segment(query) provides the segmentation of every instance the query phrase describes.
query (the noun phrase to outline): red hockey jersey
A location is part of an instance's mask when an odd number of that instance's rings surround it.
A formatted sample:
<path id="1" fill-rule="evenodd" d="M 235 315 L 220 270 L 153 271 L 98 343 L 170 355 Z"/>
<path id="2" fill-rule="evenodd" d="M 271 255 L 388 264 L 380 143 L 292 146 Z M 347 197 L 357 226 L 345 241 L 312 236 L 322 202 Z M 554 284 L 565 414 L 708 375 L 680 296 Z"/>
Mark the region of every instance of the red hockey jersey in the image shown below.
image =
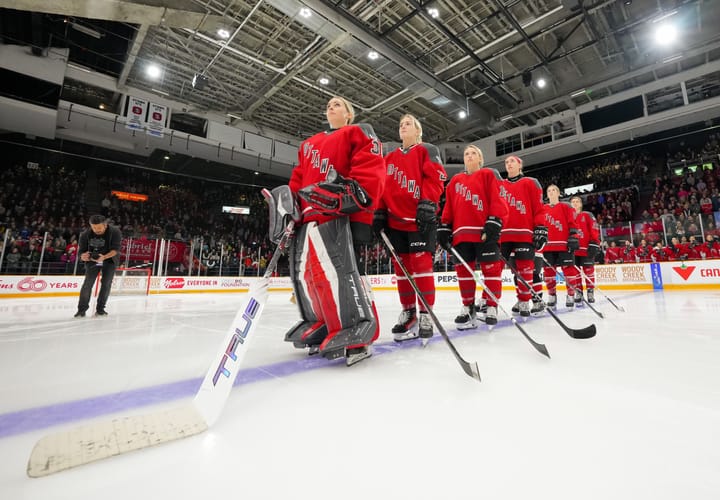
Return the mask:
<path id="1" fill-rule="evenodd" d="M 298 153 L 298 165 L 293 169 L 289 183 L 292 192 L 297 193 L 300 189 L 309 185 L 325 181 L 328 172 L 331 168 L 344 177 L 356 180 L 367 193 L 373 203 L 370 207 L 350 215 L 350 221 L 372 224 L 373 213 L 382 195 L 385 178 L 381 146 L 371 126 L 366 124 L 344 126 L 338 129 L 321 132 L 304 141 L 300 146 Z M 320 213 L 301 199 L 300 206 L 304 223 L 313 221 L 324 222 L 334 218 Z"/>
<path id="2" fill-rule="evenodd" d="M 447 174 L 441 163 L 440 153 L 437 147 L 431 144 L 421 143 L 412 146 L 406 150 L 400 147 L 388 154 L 385 158 L 386 171 L 385 188 L 378 208 L 386 208 L 388 212 L 388 227 L 404 231 L 417 231 L 416 219 L 417 205 L 420 200 L 429 200 L 439 206 L 439 201 L 444 188 L 444 183 L 447 179 Z"/>
<path id="3" fill-rule="evenodd" d="M 720 243 L 714 239 L 713 242 L 706 242 L 699 248 L 699 252 L 702 259 L 715 259 L 720 258 Z"/>
<path id="4" fill-rule="evenodd" d="M 576 214 L 576 222 L 578 229 L 578 236 L 580 243 L 580 248 L 574 253 L 579 256 L 587 256 L 587 252 L 589 243 L 592 242 L 599 244 L 600 238 L 600 228 L 595 218 L 591 212 L 583 211 Z"/>
<path id="5" fill-rule="evenodd" d="M 543 251 L 554 252 L 567 252 L 567 241 L 569 237 L 571 229 L 578 230 L 575 220 L 575 211 L 569 203 L 565 202 L 560 202 L 554 205 L 546 204 L 545 207 L 546 211 L 544 224 L 548 229 L 548 243 L 543 247 Z"/>
<path id="6" fill-rule="evenodd" d="M 546 224 L 545 215 L 546 209 L 542 201 L 543 195 L 541 185 L 535 178 L 522 176 L 514 181 L 507 179 L 500 181 L 500 195 L 507 203 L 509 211 L 507 224 L 503 225 L 500 242 L 518 242 L 531 243 L 533 239 L 533 231 L 535 227 Z"/>
<path id="7" fill-rule="evenodd" d="M 453 230 L 453 244 L 464 242 L 471 242 L 478 243 L 482 241 L 482 230 L 488 217 L 495 216 L 502 220 L 503 225 L 507 222 L 508 208 L 504 199 L 499 196 L 499 185 L 501 178 L 497 170 L 488 168 L 482 168 L 471 174 L 463 173 L 456 174 L 451 180 L 446 189 L 446 197 L 441 222 L 450 225 Z"/>
<path id="8" fill-rule="evenodd" d="M 623 253 L 623 248 L 615 246 L 616 247 L 608 247 L 605 254 L 605 263 L 619 263 L 623 262 L 622 251 Z"/>

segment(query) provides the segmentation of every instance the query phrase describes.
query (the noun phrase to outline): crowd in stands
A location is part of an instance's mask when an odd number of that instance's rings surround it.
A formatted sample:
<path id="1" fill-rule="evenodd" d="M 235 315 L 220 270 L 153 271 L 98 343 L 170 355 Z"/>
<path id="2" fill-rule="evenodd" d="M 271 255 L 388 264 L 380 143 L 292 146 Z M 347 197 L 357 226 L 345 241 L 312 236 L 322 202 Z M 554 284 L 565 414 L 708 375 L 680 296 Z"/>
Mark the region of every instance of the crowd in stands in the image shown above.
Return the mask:
<path id="1" fill-rule="evenodd" d="M 113 168 L 112 174 L 98 168 L 96 200 L 99 211 L 120 227 L 125 238 L 144 239 L 162 238 L 185 242 L 188 248 L 185 259 L 168 266 L 168 274 L 186 275 L 192 266 L 193 273 L 210 274 L 237 274 L 256 275 L 262 273 L 274 250 L 267 237 L 268 213 L 259 187 L 215 183 L 129 168 Z M 611 255 L 610 261 L 630 259 L 641 263 L 647 260 L 709 258 L 715 254 L 700 249 L 709 239 L 720 239 L 715 219 L 720 207 L 720 161 L 712 169 L 688 171 L 679 176 L 666 170 L 652 182 L 648 166 L 654 161 L 645 153 L 623 154 L 587 167 L 574 168 L 570 165 L 528 174 L 537 177 L 544 187 L 552 183 L 563 189 L 593 183 L 592 192 L 581 192 L 585 210 L 591 211 L 606 230 L 604 243 Z M 29 164 L 6 167 L 0 175 L 0 237 L 8 230 L 7 242 L 0 249 L 5 253 L 0 272 L 11 274 L 35 274 L 42 259 L 42 274 L 71 274 L 76 271 L 78 234 L 87 227 L 86 182 L 87 172 L 79 168 Z M 391 272 L 389 255 L 381 245 L 375 245 L 364 252 L 362 266 L 370 274 Z M 112 195 L 113 190 L 148 195 L 146 202 L 124 201 Z M 222 214 L 222 205 L 250 207 L 250 215 Z M 711 136 L 702 151 L 703 155 L 720 153 L 718 138 Z M 436 270 L 445 270 L 448 262 L 442 251 L 435 258 Z M 639 207 L 641 188 L 650 186 L 645 207 Z M 621 248 L 625 255 L 614 258 L 610 248 Z M 280 265 L 280 273 L 287 268 L 285 258 Z"/>

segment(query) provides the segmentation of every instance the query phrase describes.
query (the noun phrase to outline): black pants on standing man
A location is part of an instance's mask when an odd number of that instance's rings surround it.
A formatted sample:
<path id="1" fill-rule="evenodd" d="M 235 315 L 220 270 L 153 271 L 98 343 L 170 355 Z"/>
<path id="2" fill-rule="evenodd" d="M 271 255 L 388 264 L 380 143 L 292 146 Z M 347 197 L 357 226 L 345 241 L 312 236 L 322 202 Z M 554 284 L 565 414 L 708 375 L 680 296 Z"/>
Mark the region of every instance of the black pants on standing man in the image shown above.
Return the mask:
<path id="1" fill-rule="evenodd" d="M 80 292 L 80 296 L 78 306 L 78 312 L 84 312 L 88 310 L 93 287 L 98 274 L 102 272 L 101 280 L 101 284 L 96 306 L 96 311 L 104 311 L 111 289 L 112 282 L 115 273 L 116 265 L 112 258 L 102 262 L 102 265 L 98 265 L 94 262 L 90 261 L 85 263 L 85 278 Z"/>

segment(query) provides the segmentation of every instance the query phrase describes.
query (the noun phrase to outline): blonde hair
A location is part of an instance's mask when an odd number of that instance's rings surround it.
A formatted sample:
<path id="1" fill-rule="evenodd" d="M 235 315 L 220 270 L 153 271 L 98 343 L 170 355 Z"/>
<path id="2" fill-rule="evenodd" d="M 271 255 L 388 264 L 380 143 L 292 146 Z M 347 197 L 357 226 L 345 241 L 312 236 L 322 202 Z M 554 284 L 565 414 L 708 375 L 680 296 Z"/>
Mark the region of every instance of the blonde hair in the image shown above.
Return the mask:
<path id="1" fill-rule="evenodd" d="M 417 131 L 416 139 L 417 143 L 421 143 L 422 141 L 422 133 L 423 135 L 422 127 L 421 123 L 419 121 L 414 115 L 410 114 L 406 114 L 401 117 L 400 122 L 401 123 L 405 118 L 409 118 L 413 121 L 413 125 L 414 125 Z"/>
<path id="2" fill-rule="evenodd" d="M 346 125 L 353 123 L 355 116 L 354 108 L 353 108 L 352 104 L 348 100 L 343 97 L 339 96 L 334 96 L 329 100 L 336 99 L 342 102 L 350 116 L 349 117 L 347 122 Z"/>
<path id="3" fill-rule="evenodd" d="M 464 150 L 465 151 L 469 149 L 474 149 L 479 154 L 480 158 L 480 167 L 481 169 L 484 165 L 484 155 L 482 151 L 477 145 L 471 144 L 467 146 L 466 146 Z"/>

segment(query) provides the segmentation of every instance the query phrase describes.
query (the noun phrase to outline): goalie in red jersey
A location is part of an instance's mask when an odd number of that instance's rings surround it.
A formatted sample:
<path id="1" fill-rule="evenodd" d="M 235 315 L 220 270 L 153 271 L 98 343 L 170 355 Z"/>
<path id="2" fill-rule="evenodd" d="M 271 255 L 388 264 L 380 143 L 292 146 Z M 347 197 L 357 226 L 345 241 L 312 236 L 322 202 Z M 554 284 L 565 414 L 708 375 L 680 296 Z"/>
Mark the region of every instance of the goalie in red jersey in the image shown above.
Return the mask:
<path id="1" fill-rule="evenodd" d="M 515 263 L 515 269 L 527 284 L 533 283 L 533 278 L 535 250 L 543 248 L 548 240 L 548 232 L 545 219 L 546 210 L 542 201 L 543 193 L 539 182 L 534 178 L 524 176 L 522 172 L 522 160 L 514 154 L 505 158 L 505 165 L 508 177 L 500 183 L 500 193 L 507 203 L 509 208 L 508 223 L 503 227 L 500 241 L 502 254 L 506 261 L 510 259 L 510 255 L 514 253 Z M 530 316 L 532 294 L 524 282 L 518 279 L 516 285 L 518 302 L 517 308 L 521 316 L 526 318 Z"/>
<path id="2" fill-rule="evenodd" d="M 385 178 L 381 144 L 368 124 L 351 125 L 354 115 L 353 106 L 342 97 L 332 97 L 327 104 L 326 115 L 330 128 L 307 139 L 300 146 L 298 154 L 299 163 L 293 170 L 289 184 L 291 191 L 300 198 L 301 220 L 290 248 L 290 271 L 295 295 L 302 320 L 286 333 L 285 339 L 299 348 L 309 347 L 311 354 L 318 352 L 329 359 L 345 356 L 348 366 L 371 355 L 369 345 L 378 338 L 379 323 L 369 284 L 359 271 L 365 267 L 361 262 L 361 247 L 372 242 L 372 220 L 375 207 L 382 194 Z"/>
<path id="3" fill-rule="evenodd" d="M 581 268 L 586 280 L 587 297 L 587 301 L 591 303 L 595 302 L 594 294 L 595 282 L 595 259 L 600 249 L 599 243 L 600 239 L 600 231 L 598 223 L 592 213 L 582 210 L 583 206 L 582 199 L 578 196 L 573 196 L 570 201 L 576 212 L 576 222 L 578 229 L 578 233 L 580 244 L 579 248 L 575 253 L 575 262 L 577 266 Z M 582 305 L 583 282 L 582 276 L 578 275 L 575 283 L 575 287 L 577 291 L 574 298 L 576 306 Z"/>
<path id="4" fill-rule="evenodd" d="M 386 172 L 384 193 L 375 214 L 373 225 L 376 232 L 384 229 L 391 243 L 398 253 L 429 307 L 435 304 L 435 287 L 433 271 L 433 256 L 435 249 L 439 203 L 447 176 L 441 163 L 440 152 L 436 146 L 422 142 L 422 126 L 415 116 L 407 114 L 400 119 L 399 130 L 402 146 L 389 153 L 385 158 Z M 392 329 L 394 340 L 398 342 L 415 338 L 428 339 L 433 335 L 432 320 L 420 301 L 419 305 L 420 313 L 418 319 L 416 303 L 416 293 L 398 264 L 394 262 L 398 291 L 402 310 L 397 323 Z"/>
<path id="5" fill-rule="evenodd" d="M 500 299 L 502 291 L 502 264 L 498 243 L 501 231 L 508 214 L 507 204 L 500 196 L 499 188 L 500 176 L 496 169 L 482 168 L 483 156 L 481 151 L 476 145 L 469 145 L 464 152 L 465 172 L 455 175 L 447 186 L 445 204 L 438 233 L 438 241 L 443 248 L 449 251 L 453 246 L 460 256 L 474 269 L 478 261 L 484 277 L 485 286 L 493 296 L 483 291 L 483 303 L 486 309 L 484 321 L 490 326 L 497 324 L 497 303 L 495 299 Z M 475 303 L 476 287 L 475 279 L 462 264 L 456 263 L 455 268 L 458 278 L 461 297 L 463 306 L 461 312 L 454 320 L 458 329 L 468 329 L 477 327 L 477 313 L 484 311 Z"/>

